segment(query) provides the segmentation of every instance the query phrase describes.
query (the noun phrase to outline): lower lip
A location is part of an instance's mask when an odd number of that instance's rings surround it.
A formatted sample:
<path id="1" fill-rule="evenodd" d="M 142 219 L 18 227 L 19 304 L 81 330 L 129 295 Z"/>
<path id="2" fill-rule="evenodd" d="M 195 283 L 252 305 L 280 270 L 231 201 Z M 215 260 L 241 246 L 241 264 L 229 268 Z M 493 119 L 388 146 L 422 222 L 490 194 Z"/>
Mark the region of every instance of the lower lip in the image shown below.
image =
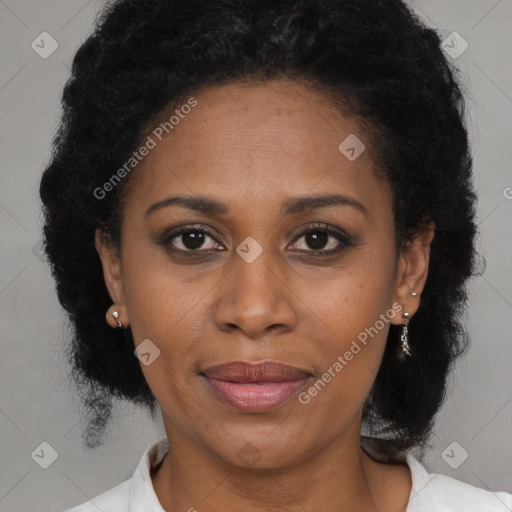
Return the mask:
<path id="1" fill-rule="evenodd" d="M 246 412 L 263 412 L 280 405 L 288 400 L 299 392 L 310 379 L 310 376 L 300 380 L 276 382 L 252 383 L 237 383 L 214 379 L 204 376 L 206 380 L 214 390 L 215 394 L 237 409 Z"/>

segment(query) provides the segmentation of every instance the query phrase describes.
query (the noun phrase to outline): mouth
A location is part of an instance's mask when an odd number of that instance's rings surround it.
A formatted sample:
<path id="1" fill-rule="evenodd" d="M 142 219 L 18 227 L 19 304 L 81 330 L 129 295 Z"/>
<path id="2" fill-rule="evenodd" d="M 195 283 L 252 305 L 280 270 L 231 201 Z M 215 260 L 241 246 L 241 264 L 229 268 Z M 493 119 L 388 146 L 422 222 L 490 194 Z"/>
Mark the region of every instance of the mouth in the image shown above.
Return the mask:
<path id="1" fill-rule="evenodd" d="M 311 378 L 313 374 L 307 370 L 272 361 L 265 361 L 259 364 L 234 361 L 205 369 L 199 374 L 205 379 L 214 395 L 238 410 L 251 413 L 264 412 L 280 405 L 292 398 L 302 389 Z"/>

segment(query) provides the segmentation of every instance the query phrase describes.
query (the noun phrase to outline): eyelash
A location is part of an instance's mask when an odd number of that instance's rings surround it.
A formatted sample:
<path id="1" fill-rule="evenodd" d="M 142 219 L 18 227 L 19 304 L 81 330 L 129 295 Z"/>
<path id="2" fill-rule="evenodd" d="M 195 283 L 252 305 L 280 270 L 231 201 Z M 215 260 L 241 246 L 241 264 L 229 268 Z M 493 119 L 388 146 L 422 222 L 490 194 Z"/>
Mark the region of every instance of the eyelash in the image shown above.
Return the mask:
<path id="1" fill-rule="evenodd" d="M 337 229 L 323 223 L 317 223 L 308 227 L 298 235 L 294 242 L 294 244 L 303 237 L 312 233 L 325 233 L 337 239 L 340 243 L 337 248 L 328 250 L 297 250 L 300 252 L 313 253 L 320 256 L 332 256 L 342 251 L 345 247 L 349 247 L 353 246 L 352 238 L 342 230 Z M 164 233 L 159 242 L 169 250 L 176 253 L 208 253 L 217 252 L 217 249 L 211 249 L 183 250 L 170 247 L 172 240 L 186 233 L 197 232 L 206 234 L 217 243 L 221 244 L 218 239 L 216 234 L 206 226 L 199 224 L 189 226 L 183 227 L 177 230 L 173 229 Z"/>

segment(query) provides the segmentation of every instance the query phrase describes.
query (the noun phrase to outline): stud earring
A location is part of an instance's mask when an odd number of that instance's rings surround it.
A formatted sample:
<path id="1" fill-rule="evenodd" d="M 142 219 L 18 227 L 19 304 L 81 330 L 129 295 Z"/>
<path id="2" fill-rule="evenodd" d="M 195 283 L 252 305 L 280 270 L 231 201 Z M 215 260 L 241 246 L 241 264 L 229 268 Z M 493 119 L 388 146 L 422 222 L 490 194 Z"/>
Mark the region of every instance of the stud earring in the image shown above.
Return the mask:
<path id="1" fill-rule="evenodd" d="M 118 327 L 123 327 L 121 321 L 119 319 L 119 312 L 117 310 L 112 312 L 112 315 L 115 319 L 117 321 Z"/>
<path id="2" fill-rule="evenodd" d="M 412 296 L 416 297 L 417 295 L 417 293 L 413 291 L 411 294 Z"/>
<path id="3" fill-rule="evenodd" d="M 404 312 L 402 316 L 402 317 L 406 319 L 406 323 L 402 327 L 402 331 L 400 336 L 401 344 L 402 351 L 408 356 L 411 357 L 410 347 L 408 341 L 408 323 L 410 319 L 410 313 L 408 312 Z"/>

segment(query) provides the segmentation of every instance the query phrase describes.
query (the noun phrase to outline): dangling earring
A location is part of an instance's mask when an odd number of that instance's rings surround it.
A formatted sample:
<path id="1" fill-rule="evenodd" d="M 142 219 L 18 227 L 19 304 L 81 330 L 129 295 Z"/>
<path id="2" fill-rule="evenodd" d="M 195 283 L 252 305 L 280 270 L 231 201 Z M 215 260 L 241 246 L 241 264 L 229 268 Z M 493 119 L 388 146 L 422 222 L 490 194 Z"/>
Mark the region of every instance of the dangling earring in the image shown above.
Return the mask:
<path id="1" fill-rule="evenodd" d="M 406 323 L 402 327 L 402 331 L 400 336 L 401 344 L 402 351 L 408 356 L 411 357 L 410 347 L 408 341 L 408 325 L 410 314 L 409 312 L 404 312 L 402 316 L 402 317 L 406 319 Z"/>
<path id="2" fill-rule="evenodd" d="M 123 327 L 121 321 L 119 319 L 119 312 L 116 310 L 112 312 L 112 316 L 116 319 L 118 326 L 122 328 Z"/>

